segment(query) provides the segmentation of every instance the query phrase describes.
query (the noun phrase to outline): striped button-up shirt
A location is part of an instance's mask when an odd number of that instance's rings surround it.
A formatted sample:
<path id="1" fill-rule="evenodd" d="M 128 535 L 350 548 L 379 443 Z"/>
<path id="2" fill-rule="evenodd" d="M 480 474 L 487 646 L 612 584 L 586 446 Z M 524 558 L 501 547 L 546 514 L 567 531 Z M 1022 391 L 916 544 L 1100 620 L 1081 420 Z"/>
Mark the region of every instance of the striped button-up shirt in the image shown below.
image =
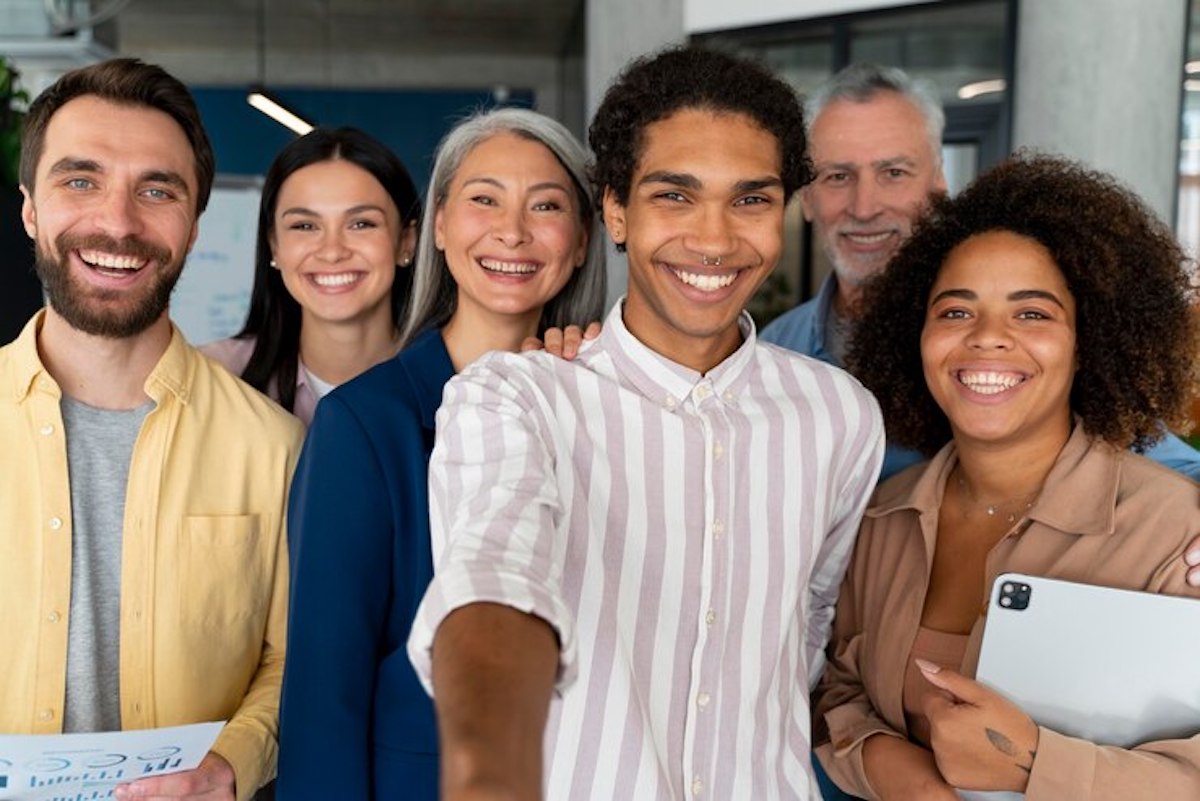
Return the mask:
<path id="1" fill-rule="evenodd" d="M 497 602 L 534 614 L 551 624 L 561 643 L 559 676 L 544 742 L 547 799 L 819 799 L 810 773 L 809 688 L 820 672 L 834 604 L 861 515 L 878 473 L 883 451 L 882 423 L 874 399 L 854 379 L 834 367 L 757 342 L 748 315 L 741 322 L 745 342 L 734 354 L 703 376 L 645 348 L 623 325 L 618 304 L 600 337 L 572 363 L 544 354 L 493 354 L 464 371 L 446 389 L 430 471 L 432 532 L 437 573 L 417 615 L 409 645 L 414 664 L 428 687 L 432 638 L 447 613 L 473 602 Z"/>

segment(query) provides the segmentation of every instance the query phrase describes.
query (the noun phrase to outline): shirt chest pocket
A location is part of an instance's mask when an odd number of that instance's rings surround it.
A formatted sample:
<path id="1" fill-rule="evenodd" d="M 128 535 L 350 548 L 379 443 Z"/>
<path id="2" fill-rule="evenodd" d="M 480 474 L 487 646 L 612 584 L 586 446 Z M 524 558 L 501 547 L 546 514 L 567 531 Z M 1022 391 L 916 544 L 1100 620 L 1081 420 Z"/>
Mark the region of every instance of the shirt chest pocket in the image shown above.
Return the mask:
<path id="1" fill-rule="evenodd" d="M 269 604 L 272 585 L 270 578 L 272 568 L 270 556 L 274 551 L 264 540 L 262 517 L 257 515 L 224 515 L 220 516 L 193 516 L 185 518 L 177 571 L 177 584 L 181 621 L 211 628 L 262 621 Z"/>

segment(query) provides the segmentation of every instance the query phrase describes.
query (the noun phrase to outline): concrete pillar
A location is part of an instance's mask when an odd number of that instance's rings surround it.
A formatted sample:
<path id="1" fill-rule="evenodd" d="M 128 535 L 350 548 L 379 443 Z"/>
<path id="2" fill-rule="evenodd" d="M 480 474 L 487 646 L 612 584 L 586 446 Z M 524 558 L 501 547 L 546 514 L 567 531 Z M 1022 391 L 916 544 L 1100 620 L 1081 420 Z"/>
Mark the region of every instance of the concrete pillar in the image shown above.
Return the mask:
<path id="1" fill-rule="evenodd" d="M 1133 189 L 1168 225 L 1174 221 L 1185 38 L 1188 0 L 1025 0 L 1020 3 L 1015 73 L 1014 122 L 1013 144 L 1066 155 L 1113 174 Z"/>
<path id="2" fill-rule="evenodd" d="M 587 116 L 589 123 L 610 82 L 630 59 L 684 40 L 684 0 L 587 0 L 586 67 L 585 71 Z M 627 280 L 627 264 L 624 256 L 609 245 L 607 262 L 609 305 L 625 292 Z"/>

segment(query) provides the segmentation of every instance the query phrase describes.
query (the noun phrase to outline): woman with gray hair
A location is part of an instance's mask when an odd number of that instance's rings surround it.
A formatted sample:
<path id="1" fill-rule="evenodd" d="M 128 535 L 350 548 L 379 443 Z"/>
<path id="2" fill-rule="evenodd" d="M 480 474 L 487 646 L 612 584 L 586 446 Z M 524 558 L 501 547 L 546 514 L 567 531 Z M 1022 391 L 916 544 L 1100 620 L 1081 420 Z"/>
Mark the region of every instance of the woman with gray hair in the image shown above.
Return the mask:
<path id="1" fill-rule="evenodd" d="M 529 110 L 503 109 L 474 116 L 458 125 L 442 142 L 433 169 L 415 269 L 412 297 L 397 356 L 334 391 L 320 402 L 294 479 L 289 515 L 292 579 L 290 623 L 281 713 L 279 784 L 281 798 L 438 798 L 437 734 L 432 705 L 410 666 L 405 649 L 412 617 L 432 575 L 427 488 L 428 459 L 434 440 L 434 418 L 447 380 L 487 351 L 516 349 L 549 326 L 583 324 L 599 318 L 604 300 L 603 250 L 586 175 L 586 155 L 581 145 L 559 123 Z"/>

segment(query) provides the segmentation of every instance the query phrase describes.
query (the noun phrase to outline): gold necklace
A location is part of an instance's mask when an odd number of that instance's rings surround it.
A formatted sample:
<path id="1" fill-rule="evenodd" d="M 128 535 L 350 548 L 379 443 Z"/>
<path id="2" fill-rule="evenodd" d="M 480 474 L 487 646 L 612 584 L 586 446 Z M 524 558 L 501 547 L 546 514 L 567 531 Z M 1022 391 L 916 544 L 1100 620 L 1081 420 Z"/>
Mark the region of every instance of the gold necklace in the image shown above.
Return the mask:
<path id="1" fill-rule="evenodd" d="M 960 473 L 955 477 L 961 494 L 969 503 L 964 507 L 964 517 L 970 517 L 969 507 L 982 508 L 989 517 L 1001 517 L 1009 523 L 1015 523 L 1018 513 L 1022 514 L 1032 507 L 1039 496 L 1042 489 L 1041 484 L 1030 494 L 993 502 L 981 501 L 974 496 Z"/>

